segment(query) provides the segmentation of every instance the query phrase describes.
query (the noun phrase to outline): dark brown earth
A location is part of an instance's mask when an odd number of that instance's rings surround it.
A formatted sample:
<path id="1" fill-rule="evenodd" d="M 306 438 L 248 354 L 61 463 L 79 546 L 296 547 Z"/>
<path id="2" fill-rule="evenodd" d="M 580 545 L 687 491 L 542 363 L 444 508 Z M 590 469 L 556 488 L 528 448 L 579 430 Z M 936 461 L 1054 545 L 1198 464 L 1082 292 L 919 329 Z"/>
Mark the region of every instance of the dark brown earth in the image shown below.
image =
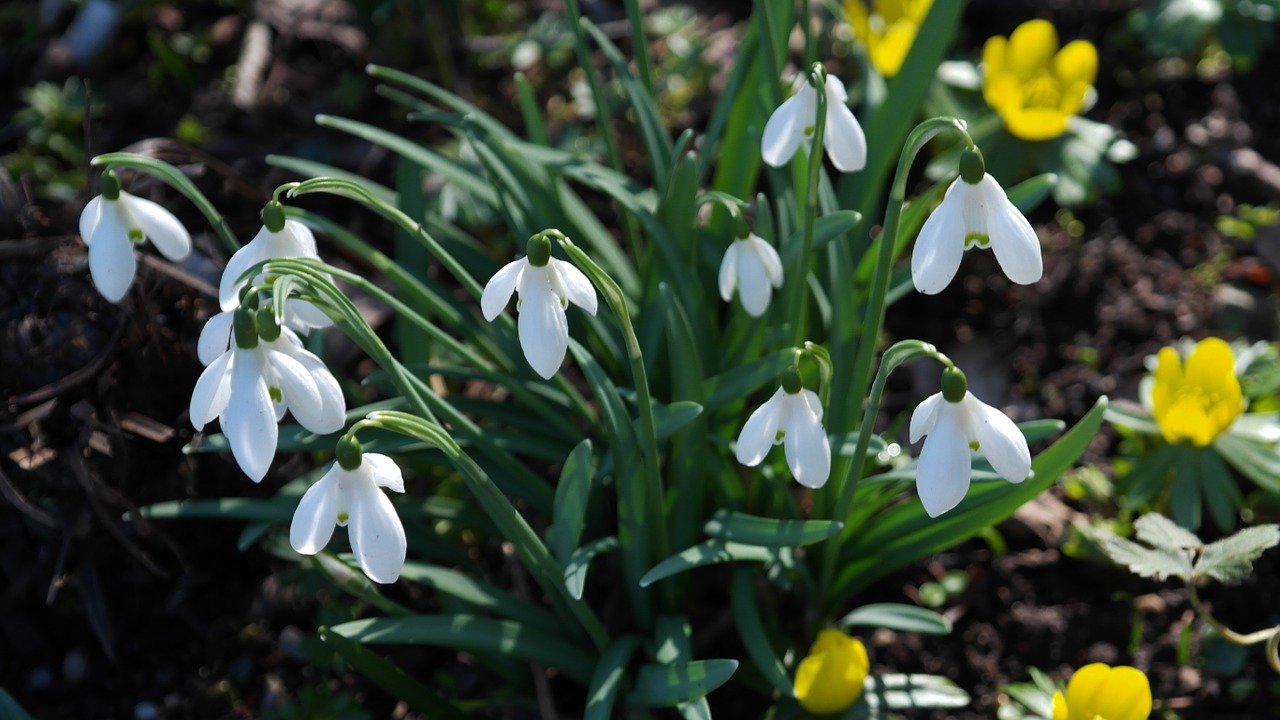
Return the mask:
<path id="1" fill-rule="evenodd" d="M 181 454 L 193 433 L 185 411 L 196 376 L 195 337 L 216 304 L 210 292 L 225 253 L 210 232 L 196 238 L 201 261 L 174 268 L 151 254 L 124 304 L 106 304 L 90 284 L 76 220 L 90 189 L 69 200 L 49 197 L 38 177 L 0 175 L 0 685 L 38 718 L 361 717 L 342 713 L 353 694 L 373 717 L 405 716 L 384 694 L 341 668 L 311 636 L 312 627 L 339 618 L 344 605 L 312 576 L 255 548 L 237 551 L 238 522 L 141 522 L 133 512 L 141 505 L 184 497 L 267 496 L 305 467 L 303 458 L 278 463 L 262 486 L 252 486 L 227 458 Z M 1032 217 L 1047 245 L 1045 280 L 1033 287 L 1009 286 L 987 253 L 967 256 L 963 281 L 937 297 L 909 296 L 890 313 L 889 334 L 931 340 L 944 349 L 989 348 L 972 361 L 993 364 L 996 390 L 1021 417 L 1080 418 L 1100 395 L 1134 398 L 1144 356 L 1186 334 L 1277 340 L 1276 276 L 1280 271 L 1280 233 L 1264 231 L 1254 243 L 1221 236 L 1214 221 L 1243 203 L 1264 205 L 1280 197 L 1280 52 L 1272 45 L 1249 74 L 1152 61 L 1115 35 L 1131 3 L 972 2 L 964 18 L 968 47 L 1038 14 L 1056 22 L 1063 38 L 1088 37 L 1103 51 L 1098 103 L 1089 116 L 1119 129 L 1138 146 L 1138 157 L 1121 167 L 1123 190 L 1066 216 L 1044 206 Z M 495 8 L 467 10 L 464 41 L 456 16 L 371 25 L 343 4 L 314 0 L 287 14 L 273 2 L 253 5 L 271 28 L 268 60 L 247 108 L 233 104 L 224 70 L 237 62 L 247 29 L 248 4 L 147 5 L 127 15 L 110 49 L 80 69 L 52 46 L 70 17 L 40 26 L 34 2 L 0 7 L 0 76 L 11 79 L 0 99 L 0 117 L 13 117 L 23 86 L 84 76 L 103 110 L 74 137 L 90 155 L 129 147 L 159 154 L 187 169 L 243 239 L 256 232 L 258 208 L 284 176 L 263 163 L 272 151 L 307 156 L 390 180 L 392 158 L 312 125 L 316 112 L 352 115 L 426 140 L 422 126 L 407 128 L 387 102 L 366 95 L 359 70 L 373 60 L 444 83 L 510 117 L 510 68 L 494 59 L 510 27 Z M 946 674 L 973 694 L 974 706 L 955 717 L 993 717 L 1000 683 L 1025 680 L 1034 665 L 1058 677 L 1087 662 L 1129 663 L 1147 670 L 1163 706 L 1185 718 L 1276 718 L 1280 690 L 1255 647 L 1242 670 L 1197 668 L 1200 634 L 1191 635 L 1191 666 L 1178 662 L 1179 635 L 1192 619 L 1181 593 L 1062 553 L 1060 544 L 1082 512 L 1116 513 L 1111 503 L 1062 503 L 1060 491 L 998 528 L 1009 548 L 998 554 L 977 540 L 886 579 L 866 593 L 865 601 L 910 602 L 920 585 L 954 569 L 969 578 L 966 589 L 945 607 L 957 628 L 946 638 L 876 634 L 869 639 L 876 670 Z M 1279 624 L 1280 560 L 1272 552 L 1245 586 L 1205 592 L 1220 617 L 1243 631 Z M 465 698 L 491 694 L 493 678 L 449 652 L 422 650 L 400 656 L 419 678 L 454 683 Z M 126 182 L 130 191 L 164 201 L 191 229 L 208 227 L 188 203 L 146 179 Z M 737 6 L 702 3 L 703 20 L 722 42 L 740 29 Z M 167 67 L 149 51 L 148 36 L 163 44 L 194 37 L 203 51 Z M 712 708 L 728 717 L 753 716 L 749 693 L 713 694 Z M 562 106 L 566 89 L 553 73 L 529 72 L 552 108 Z M 170 141 L 185 116 L 206 132 L 199 151 Z M 1085 459 L 1107 472 L 1115 438 L 1104 432 Z M 0 156 L 18 152 L 25 141 L 13 124 L 0 131 Z M 587 4 L 603 22 L 621 17 L 620 2 Z M 329 214 L 361 231 L 370 220 L 337 207 Z M 888 401 L 903 406 L 920 392 L 903 380 Z M 1275 498 L 1259 498 L 1255 521 L 1276 520 Z M 685 112 L 695 124 L 707 110 L 694 102 Z M 533 710 L 508 707 L 503 716 L 534 717 Z M 543 4 L 520 3 L 530 23 Z M 575 689 L 560 708 L 581 706 Z"/>

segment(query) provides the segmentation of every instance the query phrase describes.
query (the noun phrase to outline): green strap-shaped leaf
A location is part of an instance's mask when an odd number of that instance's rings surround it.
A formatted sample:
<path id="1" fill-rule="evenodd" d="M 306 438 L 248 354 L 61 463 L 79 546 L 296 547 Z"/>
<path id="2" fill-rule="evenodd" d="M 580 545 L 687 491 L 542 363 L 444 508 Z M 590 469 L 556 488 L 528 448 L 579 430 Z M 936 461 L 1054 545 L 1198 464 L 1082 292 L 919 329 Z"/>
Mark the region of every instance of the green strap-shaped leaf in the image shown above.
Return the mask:
<path id="1" fill-rule="evenodd" d="M 655 433 L 658 439 L 665 439 L 697 418 L 703 411 L 703 407 L 698 403 L 691 401 L 679 401 L 664 406 L 654 403 Z"/>
<path id="2" fill-rule="evenodd" d="M 586 519 L 593 479 L 592 446 L 590 439 L 583 439 L 571 452 L 564 462 L 556 488 L 553 509 L 553 521 L 548 533 L 548 545 L 561 564 L 567 564 L 574 549 L 579 543 Z"/>
<path id="3" fill-rule="evenodd" d="M 704 533 L 720 540 L 767 547 L 792 547 L 812 544 L 829 538 L 839 533 L 843 528 L 843 523 L 829 520 L 795 520 L 760 517 L 720 508 L 704 526 Z"/>
<path id="4" fill-rule="evenodd" d="M 625 676 L 627 664 L 639 645 L 639 637 L 627 635 L 615 640 L 600 656 L 588 687 L 587 700 L 583 720 L 610 720 L 615 702 Z"/>
<path id="5" fill-rule="evenodd" d="M 745 364 L 736 366 L 732 369 L 708 379 L 703 383 L 703 396 L 707 398 L 703 405 L 706 412 L 714 412 L 731 402 L 738 401 L 765 385 L 777 381 L 779 374 L 794 361 L 795 355 L 793 349 L 779 351 Z"/>
<path id="6" fill-rule="evenodd" d="M 648 664 L 639 669 L 634 688 L 627 698 L 628 705 L 635 707 L 669 707 L 703 697 L 727 681 L 737 669 L 739 661 L 730 659 L 712 659 L 679 664 L 664 665 Z"/>
<path id="7" fill-rule="evenodd" d="M 397 700 L 403 702 L 411 708 L 429 717 L 447 720 L 464 720 L 469 716 L 451 702 L 419 682 L 401 668 L 361 645 L 325 627 L 320 627 L 319 632 L 321 639 L 343 658 L 346 662 Z M 9 718 L 4 713 L 0 712 L 0 717 Z"/>
<path id="8" fill-rule="evenodd" d="M 620 545 L 616 537 L 610 536 L 593 541 L 579 548 L 572 553 L 564 567 L 564 580 L 567 591 L 576 599 L 580 599 L 583 595 L 589 562 L 598 554 L 618 549 Z"/>
<path id="9" fill-rule="evenodd" d="M 402 579 L 432 588 L 441 593 L 461 600 L 476 608 L 489 611 L 534 627 L 550 630 L 555 629 L 561 624 L 555 615 L 506 591 L 457 571 L 424 563 L 410 561 L 405 563 L 401 573 Z"/>
<path id="10" fill-rule="evenodd" d="M 750 659 L 765 678 L 783 697 L 792 697 L 794 692 L 792 682 L 783 664 L 779 659 L 770 640 L 757 604 L 753 580 L 755 572 L 748 568 L 743 567 L 735 569 L 732 580 L 730 596 L 731 608 L 736 628 Z"/>
<path id="11" fill-rule="evenodd" d="M 644 587 L 663 579 L 700 566 L 736 561 L 769 562 L 778 559 L 777 549 L 717 540 L 710 540 L 682 551 L 661 561 L 640 578 L 640 585 Z"/>
<path id="12" fill-rule="evenodd" d="M 941 615 L 928 609 L 915 606 L 895 603 L 875 603 L 862 606 L 852 611 L 837 622 L 840 627 L 864 627 L 883 628 L 903 632 L 911 632 L 930 635 L 946 635 L 952 631 L 952 623 Z"/>
<path id="13" fill-rule="evenodd" d="M 863 694 L 855 707 L 866 704 L 868 714 L 851 716 L 873 718 L 887 717 L 887 712 L 915 709 L 938 708 L 951 709 L 965 707 L 970 703 L 969 695 L 947 678 L 934 675 L 893 673 L 867 677 L 865 682 Z"/>
<path id="14" fill-rule="evenodd" d="M 595 662 L 581 647 L 565 639 L 564 634 L 545 630 L 509 620 L 498 620 L 462 614 L 449 615 L 419 615 L 406 617 L 365 619 L 345 623 L 331 628 L 332 632 L 359 643 L 370 644 L 435 645 L 461 649 L 494 652 L 556 669 L 565 675 L 584 684 L 589 682 L 594 670 Z"/>

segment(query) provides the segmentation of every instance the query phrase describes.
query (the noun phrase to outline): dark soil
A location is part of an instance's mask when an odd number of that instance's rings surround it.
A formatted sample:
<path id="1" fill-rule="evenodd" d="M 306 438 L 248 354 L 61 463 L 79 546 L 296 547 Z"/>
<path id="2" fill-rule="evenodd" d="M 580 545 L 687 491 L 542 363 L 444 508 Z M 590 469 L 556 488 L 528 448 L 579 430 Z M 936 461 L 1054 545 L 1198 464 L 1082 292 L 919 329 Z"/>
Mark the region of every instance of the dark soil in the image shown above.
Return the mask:
<path id="1" fill-rule="evenodd" d="M 151 253 L 125 303 L 103 302 L 89 280 L 76 220 L 90 189 L 71 203 L 46 197 L 35 178 L 0 174 L 0 580 L 0 685 L 38 718 L 254 718 L 305 696 L 336 715 L 349 691 L 376 717 L 407 715 L 377 689 L 335 667 L 309 636 L 325 615 L 339 612 L 332 590 L 258 548 L 238 551 L 239 523 L 205 521 L 144 522 L 137 507 L 187 497 L 266 496 L 306 467 L 304 458 L 280 459 L 262 486 L 251 485 L 227 457 L 182 455 L 194 432 L 185 411 L 199 370 L 194 339 L 217 303 L 211 292 L 226 254 L 211 232 L 198 236 L 195 259 L 175 268 Z M 1045 280 L 1033 287 L 1010 286 L 988 252 L 967 255 L 962 279 L 939 297 L 912 295 L 890 312 L 889 334 L 924 338 L 993 372 L 973 371 L 1017 417 L 1080 418 L 1101 394 L 1134 399 L 1144 357 L 1184 335 L 1223 334 L 1257 340 L 1278 340 L 1275 279 L 1280 270 L 1280 235 L 1264 233 L 1252 244 L 1219 235 L 1214 219 L 1244 203 L 1262 205 L 1280 198 L 1280 75 L 1280 52 L 1270 47 L 1250 74 L 1152 62 L 1133 46 L 1112 41 L 1130 4 L 973 2 L 964 19 L 971 47 L 1037 13 L 1054 20 L 1064 38 L 1090 37 L 1103 51 L 1098 104 L 1089 115 L 1121 130 L 1140 150 L 1122 169 L 1123 191 L 1067 216 L 1044 208 L 1032 218 L 1047 241 Z M 84 76 L 103 110 L 81 136 L 89 156 L 128 147 L 161 155 L 189 171 L 243 239 L 258 229 L 257 210 L 286 175 L 265 166 L 268 152 L 307 156 L 391 181 L 391 157 L 313 125 L 317 111 L 352 115 L 424 140 L 423 126 L 407 126 L 389 104 L 358 89 L 364 63 L 383 62 L 453 86 L 476 100 L 511 91 L 509 68 L 480 65 L 487 39 L 449 37 L 452 18 L 368 31 L 360 13 L 342 3 L 319 0 L 285 11 L 265 2 L 255 11 L 271 26 L 268 61 L 248 108 L 234 104 L 224 72 L 237 61 L 251 16 L 242 4 L 149 5 L 126 15 L 113 44 L 89 66 L 76 67 L 55 44 L 71 18 L 40 25 L 34 2 L 0 8 L 0 73 L 11 81 L 0 101 L 0 118 L 19 108 L 18 88 Z M 1038 502 L 998 529 L 1009 548 L 999 555 L 977 540 L 884 580 L 866 593 L 865 601 L 911 602 L 921 584 L 959 569 L 969 584 L 945 609 L 956 631 L 943 639 L 878 632 L 868 642 L 877 670 L 946 674 L 974 696 L 973 708 L 954 717 L 994 717 L 999 684 L 1027 680 L 1030 665 L 1060 677 L 1090 661 L 1135 665 L 1149 672 L 1157 697 L 1184 718 L 1276 718 L 1277 686 L 1256 647 L 1242 669 L 1213 670 L 1179 662 L 1179 635 L 1193 619 L 1182 593 L 1063 553 L 1059 546 L 1081 514 L 1054 495 Z M 1280 560 L 1272 552 L 1244 586 L 1205 593 L 1222 620 L 1243 631 L 1275 625 Z M 447 678 L 471 698 L 492 690 L 492 678 L 452 653 L 423 650 L 402 658 L 420 679 Z M 127 179 L 129 191 L 165 202 L 191 229 L 208 226 L 177 194 L 144 179 Z M 206 49 L 173 69 L 154 58 L 147 37 L 169 43 L 195 35 Z M 713 694 L 713 708 L 731 718 L 752 716 L 740 693 Z M 206 131 L 199 151 L 170 140 L 191 117 Z M 711 25 L 732 34 L 737 7 L 704 6 Z M 1086 457 L 1104 470 L 1115 439 L 1104 432 Z M 10 126 L 0 134 L 0 156 L 18 151 L 25 140 Z M 890 400 L 904 407 L 923 391 L 903 381 Z M 360 231 L 369 218 L 337 208 L 326 212 Z M 614 3 L 587 3 L 606 20 L 621 16 Z M 574 689 L 560 708 L 572 717 L 581 702 Z M 1197 623 L 1189 645 L 1194 660 L 1202 645 Z M 1263 504 L 1255 520 L 1275 520 L 1276 508 Z M 512 114 L 507 98 L 489 98 L 502 115 Z M 534 710 L 509 708 L 510 717 L 534 717 Z M 525 17 L 537 17 L 541 3 L 528 2 Z"/>

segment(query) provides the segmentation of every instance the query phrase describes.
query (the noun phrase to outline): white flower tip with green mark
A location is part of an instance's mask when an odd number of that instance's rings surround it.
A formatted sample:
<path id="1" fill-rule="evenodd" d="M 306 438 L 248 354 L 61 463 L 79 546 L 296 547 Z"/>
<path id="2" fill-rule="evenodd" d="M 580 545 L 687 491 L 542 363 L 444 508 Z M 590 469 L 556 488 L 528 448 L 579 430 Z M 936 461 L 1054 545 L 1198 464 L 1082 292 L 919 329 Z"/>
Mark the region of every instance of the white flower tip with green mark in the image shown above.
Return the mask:
<path id="1" fill-rule="evenodd" d="M 831 459 L 830 444 L 822 424 L 822 408 L 818 396 L 812 391 L 806 389 L 792 395 L 780 387 L 772 397 L 750 415 L 738 438 L 734 454 L 739 462 L 748 466 L 759 465 L 774 444 L 782 443 L 788 465 L 797 482 L 807 487 L 818 488 L 826 484 L 830 473 Z"/>
<path id="2" fill-rule="evenodd" d="M 545 266 L 534 266 L 524 257 L 505 265 L 487 283 L 482 293 L 481 308 L 486 320 L 493 321 L 508 303 L 513 292 L 519 295 L 518 334 L 525 357 L 536 372 L 545 379 L 553 377 L 562 364 L 568 348 L 568 323 L 565 311 L 567 303 L 571 302 L 594 316 L 598 310 L 598 300 L 594 287 L 584 273 L 572 264 L 552 257 Z"/>
<path id="3" fill-rule="evenodd" d="M 762 137 L 761 149 L 763 161 L 774 167 L 783 167 L 789 162 L 802 143 L 814 133 L 817 98 L 816 91 L 801 74 L 794 84 L 796 88 L 795 94 L 778 107 L 767 121 Z M 855 172 L 866 166 L 867 144 L 863 129 L 847 105 L 847 93 L 842 82 L 828 73 L 825 86 L 826 110 L 823 145 L 834 166 L 842 172 Z"/>
<path id="4" fill-rule="evenodd" d="M 172 261 L 182 261 L 190 252 L 192 242 L 189 234 L 175 216 L 156 203 L 121 191 L 117 200 L 109 200 L 101 196 L 95 197 L 83 209 L 79 223 L 81 237 L 89 248 L 89 267 L 91 276 L 100 293 L 110 302 L 117 303 L 124 297 L 136 274 L 135 244 L 150 240 L 163 255 Z"/>

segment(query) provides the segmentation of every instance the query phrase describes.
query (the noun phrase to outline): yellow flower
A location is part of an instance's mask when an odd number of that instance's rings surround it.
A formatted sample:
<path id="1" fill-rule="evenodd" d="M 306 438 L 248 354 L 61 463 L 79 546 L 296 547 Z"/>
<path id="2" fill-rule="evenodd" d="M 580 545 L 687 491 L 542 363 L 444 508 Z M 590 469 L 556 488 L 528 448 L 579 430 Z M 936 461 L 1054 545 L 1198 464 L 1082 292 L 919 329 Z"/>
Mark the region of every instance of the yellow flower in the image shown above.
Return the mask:
<path id="1" fill-rule="evenodd" d="M 1235 372 L 1235 358 L 1229 345 L 1221 339 L 1210 337 L 1198 343 L 1188 357 L 1185 366 L 1174 347 L 1165 347 L 1159 353 L 1151 392 L 1152 412 L 1167 442 L 1174 443 L 1189 441 L 1199 447 L 1207 446 L 1228 429 L 1243 410 L 1241 386 Z"/>
<path id="2" fill-rule="evenodd" d="M 1025 140 L 1035 141 L 1052 139 L 1066 133 L 1068 117 L 1079 113 L 1097 76 L 1098 60 L 1096 48 L 1090 42 L 1079 40 L 1069 43 L 1059 51 L 1059 41 L 1053 25 L 1043 20 L 1032 20 L 1019 25 L 1008 39 L 998 35 L 988 39 L 983 49 L 983 94 L 987 103 L 1001 115 L 1008 130 L 1014 135 Z"/>
<path id="3" fill-rule="evenodd" d="M 1075 673 L 1068 685 L 1065 698 L 1060 691 L 1053 698 L 1053 720 L 1147 720 L 1151 712 L 1152 698 L 1149 683 L 1145 675 L 1134 667 L 1120 666 L 1113 668 L 1101 663 L 1094 663 L 1081 668 Z"/>
<path id="4" fill-rule="evenodd" d="M 794 685 L 795 696 L 803 708 L 812 714 L 821 715 L 841 712 L 853 704 L 861 694 L 869 669 L 869 659 L 862 643 L 838 630 L 827 629 L 821 631 L 810 649 L 808 656 L 803 659 L 797 669 Z"/>
<path id="5" fill-rule="evenodd" d="M 930 8 L 933 0 L 848 0 L 845 4 L 845 12 L 857 38 L 865 44 L 872 63 L 883 76 L 892 77 L 898 73 L 913 42 L 919 27 Z"/>

